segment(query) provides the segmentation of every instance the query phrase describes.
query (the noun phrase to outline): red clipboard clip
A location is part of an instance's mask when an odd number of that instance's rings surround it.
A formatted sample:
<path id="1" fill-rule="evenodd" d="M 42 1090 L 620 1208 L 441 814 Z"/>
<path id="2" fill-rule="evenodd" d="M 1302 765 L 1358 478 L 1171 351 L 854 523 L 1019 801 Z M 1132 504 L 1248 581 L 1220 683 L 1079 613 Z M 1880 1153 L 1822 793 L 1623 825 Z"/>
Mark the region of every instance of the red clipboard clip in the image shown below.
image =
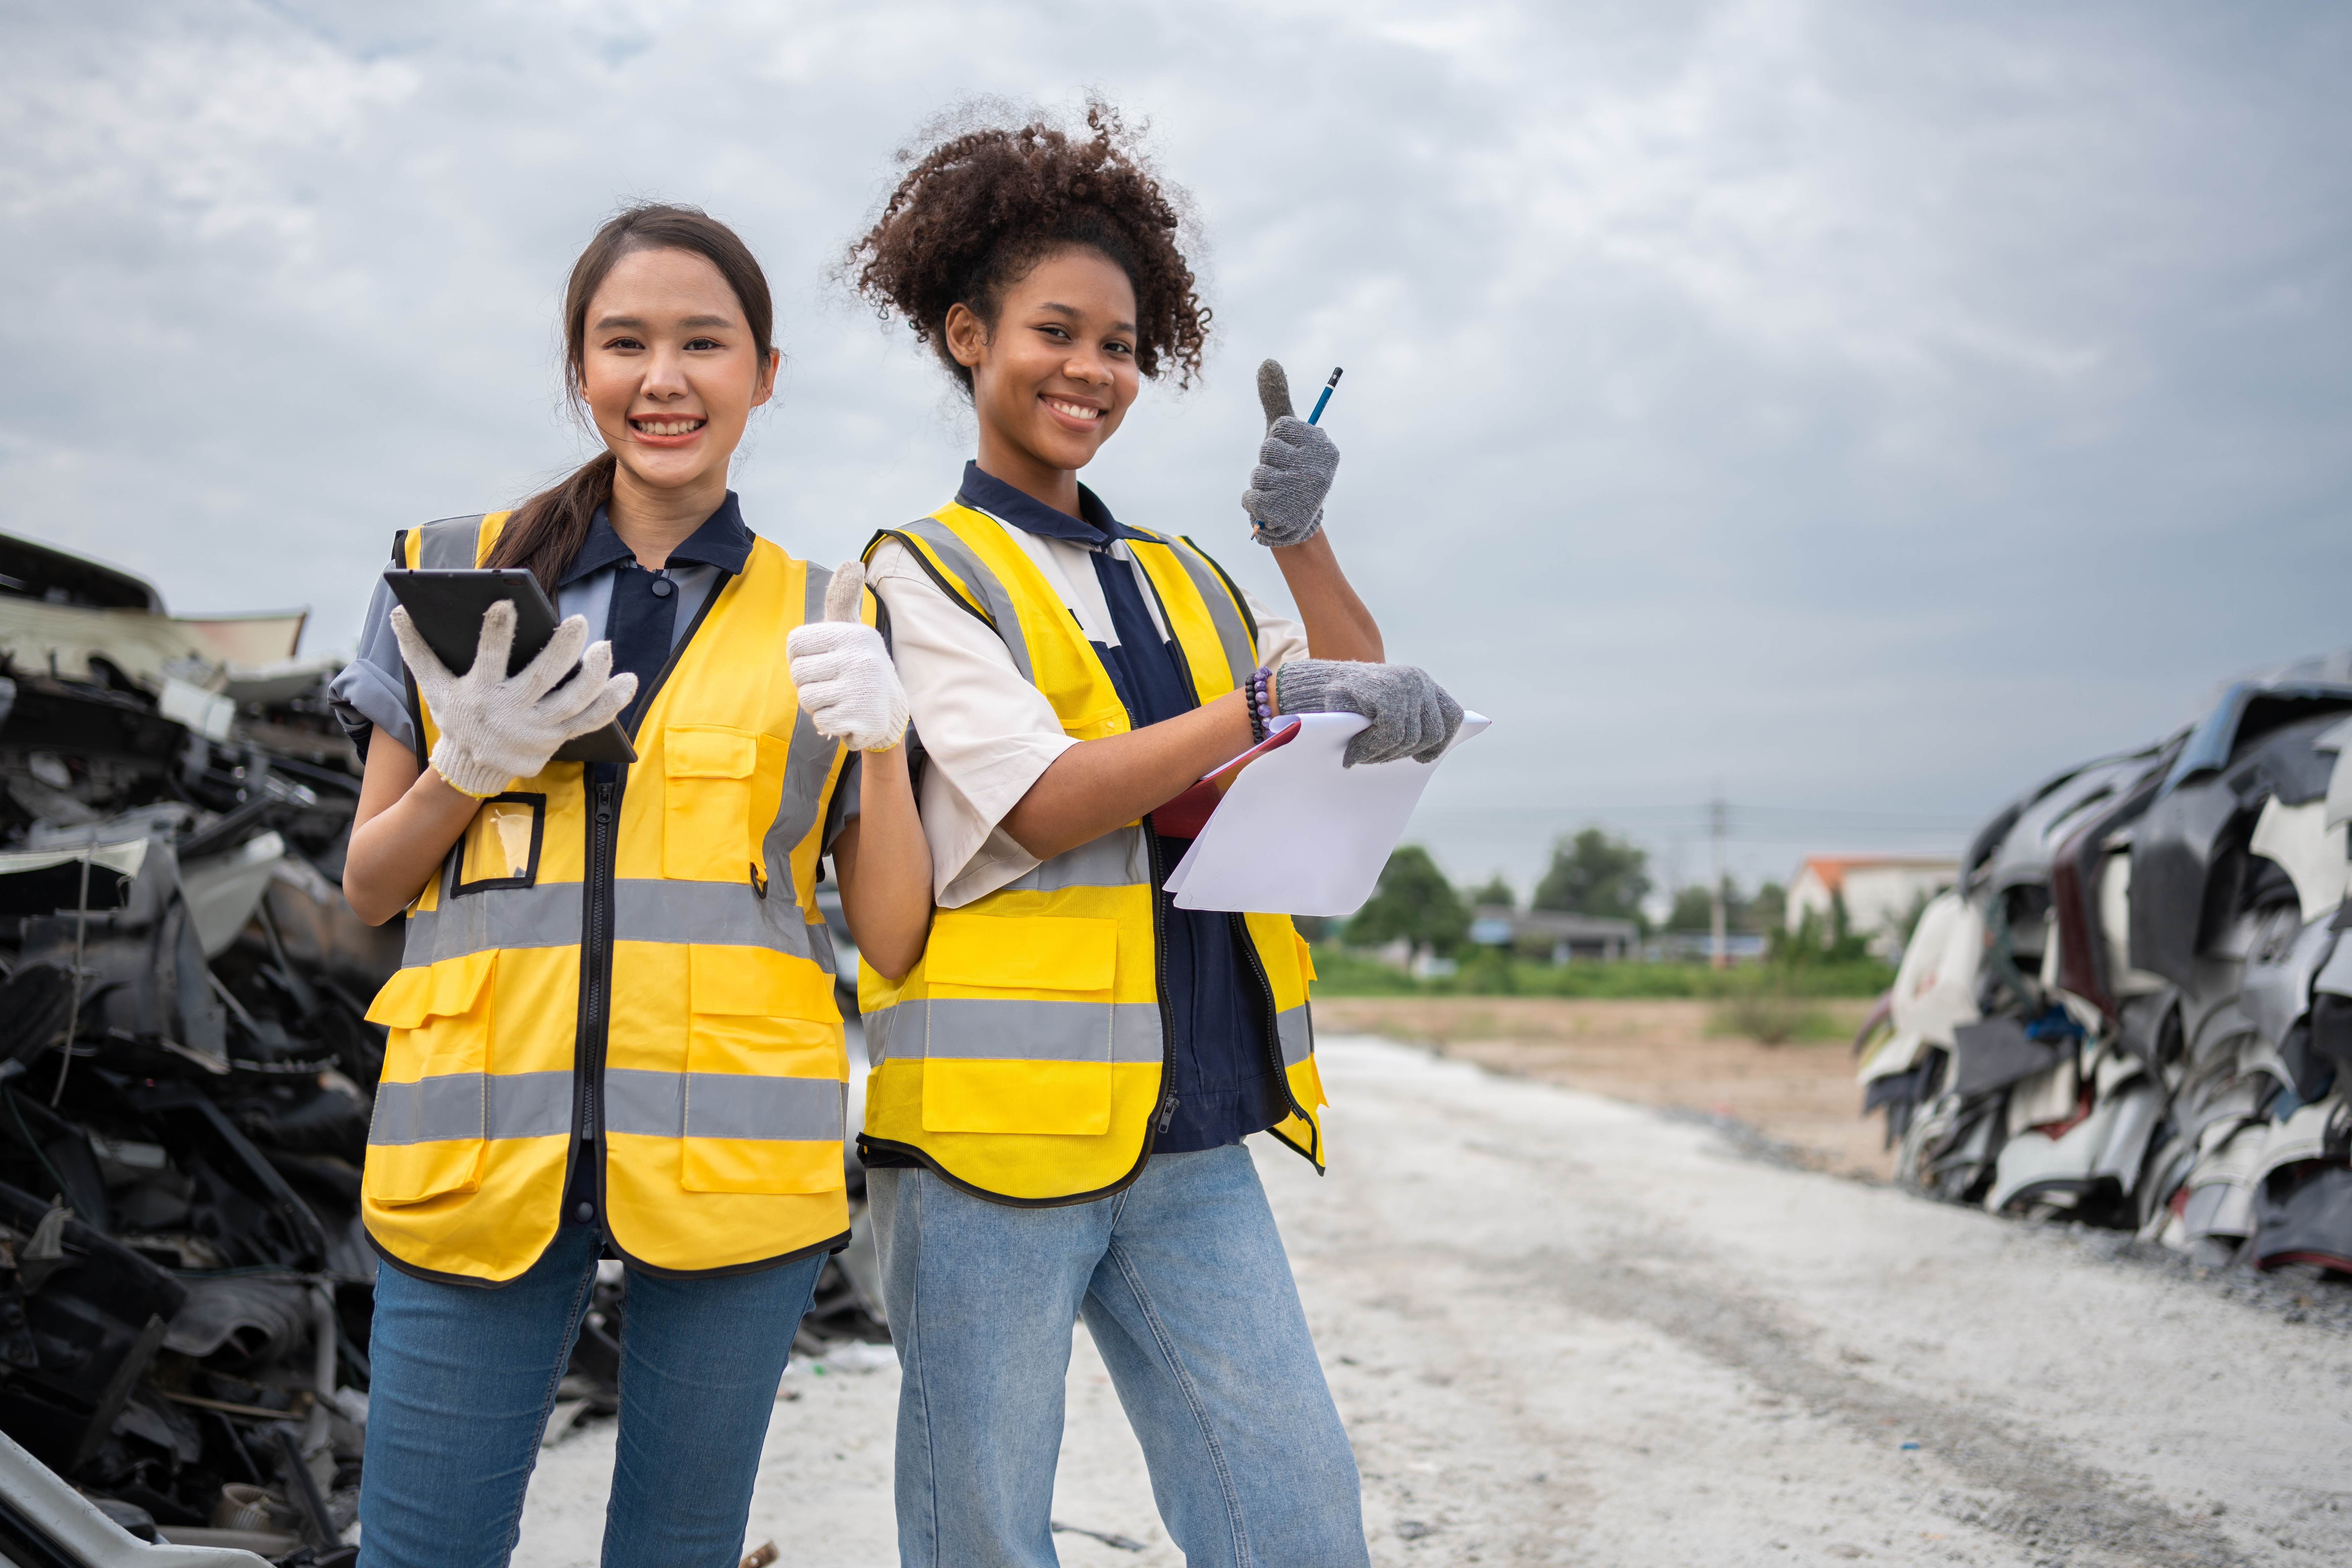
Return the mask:
<path id="1" fill-rule="evenodd" d="M 1257 757 L 1288 743 L 1299 734 L 1301 727 L 1294 715 L 1265 741 L 1203 776 L 1202 780 L 1149 814 L 1155 832 L 1166 837 L 1187 838 L 1198 837 L 1223 797 L 1223 788 L 1219 783 Z"/>

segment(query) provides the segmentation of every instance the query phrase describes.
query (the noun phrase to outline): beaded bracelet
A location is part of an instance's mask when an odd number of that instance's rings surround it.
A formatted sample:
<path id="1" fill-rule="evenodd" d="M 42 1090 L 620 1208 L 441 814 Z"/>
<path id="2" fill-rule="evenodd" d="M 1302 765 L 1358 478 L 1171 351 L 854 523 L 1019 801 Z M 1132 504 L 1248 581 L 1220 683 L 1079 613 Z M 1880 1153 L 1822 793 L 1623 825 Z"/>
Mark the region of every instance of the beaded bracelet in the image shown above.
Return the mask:
<path id="1" fill-rule="evenodd" d="M 1269 736 L 1271 721 L 1274 716 L 1273 672 L 1267 668 L 1260 667 L 1251 675 L 1247 699 L 1254 744 L 1262 744 Z"/>

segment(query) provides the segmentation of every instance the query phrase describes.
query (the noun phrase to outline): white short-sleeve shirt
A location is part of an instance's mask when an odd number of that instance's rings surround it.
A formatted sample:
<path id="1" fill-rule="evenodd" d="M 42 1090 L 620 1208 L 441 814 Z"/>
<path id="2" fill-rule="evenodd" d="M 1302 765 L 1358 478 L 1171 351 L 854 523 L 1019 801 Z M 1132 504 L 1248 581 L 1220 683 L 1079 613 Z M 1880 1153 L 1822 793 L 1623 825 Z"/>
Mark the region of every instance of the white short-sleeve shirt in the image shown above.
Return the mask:
<path id="1" fill-rule="evenodd" d="M 1072 744 L 1045 696 L 1020 674 L 999 635 L 949 595 L 898 541 L 887 539 L 872 554 L 866 579 L 887 611 L 894 656 L 927 760 L 919 805 L 934 866 L 935 899 L 940 908 L 959 908 L 1014 880 L 1040 864 L 999 826 L 1057 757 Z M 1029 531 L 986 512 L 1034 561 L 1091 642 L 1115 647 L 1118 638 L 1095 572 L 1094 554 L 1103 550 L 1141 573 L 1123 542 L 1097 546 Z M 1303 629 L 1244 590 L 1243 597 L 1258 626 L 1259 658 L 1270 668 L 1308 653 Z"/>

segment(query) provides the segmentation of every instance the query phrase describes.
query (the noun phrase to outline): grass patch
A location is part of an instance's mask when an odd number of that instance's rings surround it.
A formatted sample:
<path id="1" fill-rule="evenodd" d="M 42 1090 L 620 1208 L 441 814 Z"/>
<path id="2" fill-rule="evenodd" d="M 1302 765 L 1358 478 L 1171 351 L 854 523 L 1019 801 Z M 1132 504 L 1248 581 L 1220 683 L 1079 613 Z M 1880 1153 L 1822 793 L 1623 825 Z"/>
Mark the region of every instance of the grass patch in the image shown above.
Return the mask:
<path id="1" fill-rule="evenodd" d="M 1708 1013 L 1707 1030 L 1712 1035 L 1745 1037 L 1767 1047 L 1798 1041 L 1837 1040 L 1845 1033 L 1818 999 L 1793 994 L 1765 984 L 1739 989 L 1720 1002 Z"/>
<path id="2" fill-rule="evenodd" d="M 1341 996 L 1416 995 L 1425 994 L 1425 986 L 1402 972 L 1336 947 L 1318 947 L 1313 954 L 1317 976 L 1311 988 L 1314 994 Z"/>
<path id="3" fill-rule="evenodd" d="M 1722 1001 L 1727 1009 L 1745 1005 L 1746 999 L 1768 994 L 1783 1001 L 1875 997 L 1893 983 L 1894 971 L 1876 961 L 1717 971 L 1703 963 L 1656 963 L 1633 961 L 1546 963 L 1517 960 L 1496 949 L 1483 949 L 1465 958 L 1455 975 L 1422 981 L 1336 945 L 1317 947 L 1315 994 L 1326 996 L 1506 995 L 1606 999 L 1681 998 Z M 1833 1037 L 1838 1031 L 1823 1011 L 1820 1020 L 1781 1038 Z M 1761 1024 L 1765 1015 L 1751 1011 L 1741 1018 Z M 1730 1027 L 1724 1032 L 1749 1033 L 1746 1027 Z"/>

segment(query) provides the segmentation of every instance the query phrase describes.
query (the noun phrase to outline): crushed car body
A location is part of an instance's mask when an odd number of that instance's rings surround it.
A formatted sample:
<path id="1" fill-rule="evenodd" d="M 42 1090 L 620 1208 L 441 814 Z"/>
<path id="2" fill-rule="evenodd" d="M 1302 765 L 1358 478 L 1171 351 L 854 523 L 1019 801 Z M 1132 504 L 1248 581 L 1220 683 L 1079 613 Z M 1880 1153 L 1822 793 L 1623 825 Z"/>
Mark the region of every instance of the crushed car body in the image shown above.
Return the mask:
<path id="1" fill-rule="evenodd" d="M 2231 683 L 2195 723 L 2158 745 L 2066 771 L 2001 810 L 1971 844 L 1959 884 L 1921 914 L 1884 1014 L 1861 1043 L 1864 1113 L 1883 1112 L 1900 1180 L 1945 1200 L 2127 1229 L 2210 1263 L 2352 1275 L 2352 653 L 2300 662 Z"/>

